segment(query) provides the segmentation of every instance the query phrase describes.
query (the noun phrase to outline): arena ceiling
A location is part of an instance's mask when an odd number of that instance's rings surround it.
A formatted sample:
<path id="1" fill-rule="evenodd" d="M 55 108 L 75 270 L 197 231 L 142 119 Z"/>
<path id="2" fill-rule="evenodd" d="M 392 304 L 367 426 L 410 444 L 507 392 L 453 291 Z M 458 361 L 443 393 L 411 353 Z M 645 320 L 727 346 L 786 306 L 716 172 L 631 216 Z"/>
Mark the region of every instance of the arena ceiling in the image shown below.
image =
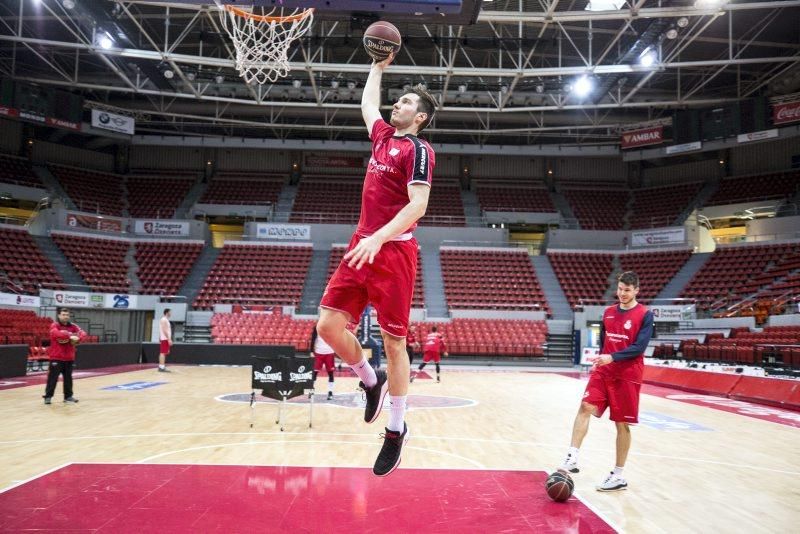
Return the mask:
<path id="1" fill-rule="evenodd" d="M 523 144 L 616 145 L 620 130 L 646 121 L 669 120 L 674 109 L 714 106 L 755 96 L 779 97 L 800 90 L 800 0 L 754 2 L 714 0 L 621 0 L 601 11 L 587 10 L 586 0 L 465 0 L 461 17 L 384 16 L 398 26 L 405 39 L 402 52 L 384 76 L 384 103 L 394 99 L 410 84 L 425 83 L 441 104 L 428 136 L 432 141 L 503 145 Z M 0 0 L 0 76 L 81 92 L 89 105 L 136 116 L 138 134 L 197 135 L 292 139 L 365 140 L 358 103 L 370 64 L 361 44 L 361 32 L 372 16 L 318 12 L 311 30 L 290 49 L 291 70 L 287 77 L 268 85 L 245 84 L 235 72 L 231 41 L 221 28 L 218 6 L 188 3 L 105 0 Z M 586 76 L 594 88 L 583 98 L 574 91 L 581 76 Z M 653 54 L 654 66 L 641 66 L 641 56 Z M 105 34 L 112 40 L 107 50 L 98 41 Z"/>

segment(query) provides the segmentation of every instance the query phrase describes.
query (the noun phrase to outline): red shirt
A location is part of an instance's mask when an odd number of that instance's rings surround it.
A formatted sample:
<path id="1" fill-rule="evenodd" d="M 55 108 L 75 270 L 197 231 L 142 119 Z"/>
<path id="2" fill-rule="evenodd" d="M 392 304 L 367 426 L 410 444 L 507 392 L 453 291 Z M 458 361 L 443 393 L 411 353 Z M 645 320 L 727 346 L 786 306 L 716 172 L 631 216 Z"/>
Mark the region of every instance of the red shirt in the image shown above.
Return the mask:
<path id="1" fill-rule="evenodd" d="M 416 342 L 416 337 L 414 333 L 409 332 L 406 337 L 406 344 L 407 346 L 411 346 L 415 344 Z"/>
<path id="2" fill-rule="evenodd" d="M 73 335 L 77 335 L 82 342 L 86 338 L 86 333 L 74 323 L 63 325 L 57 321 L 51 324 L 49 332 L 50 336 L 50 346 L 47 353 L 51 360 L 66 361 L 75 361 L 76 346 L 70 343 L 69 338 Z"/>
<path id="3" fill-rule="evenodd" d="M 617 304 L 606 308 L 603 318 L 604 339 L 601 354 L 612 354 L 623 350 L 635 343 L 648 310 L 644 305 L 639 304 L 628 310 L 622 310 Z M 610 378 L 615 378 L 638 383 L 642 383 L 644 364 L 644 354 L 628 359 L 615 361 L 597 368 L 596 372 Z"/>
<path id="4" fill-rule="evenodd" d="M 370 236 L 394 218 L 409 202 L 408 185 L 414 183 L 431 185 L 432 174 L 435 163 L 435 153 L 427 142 L 409 134 L 399 137 L 393 136 L 397 129 L 380 119 L 374 122 L 370 137 L 373 143 L 362 192 L 362 200 L 360 217 L 356 233 L 361 236 Z M 412 232 L 416 226 L 416 222 L 404 232 Z"/>
<path id="5" fill-rule="evenodd" d="M 446 351 L 446 347 L 442 335 L 438 333 L 429 333 L 426 338 L 424 346 L 424 353 L 433 353 L 440 354 Z"/>

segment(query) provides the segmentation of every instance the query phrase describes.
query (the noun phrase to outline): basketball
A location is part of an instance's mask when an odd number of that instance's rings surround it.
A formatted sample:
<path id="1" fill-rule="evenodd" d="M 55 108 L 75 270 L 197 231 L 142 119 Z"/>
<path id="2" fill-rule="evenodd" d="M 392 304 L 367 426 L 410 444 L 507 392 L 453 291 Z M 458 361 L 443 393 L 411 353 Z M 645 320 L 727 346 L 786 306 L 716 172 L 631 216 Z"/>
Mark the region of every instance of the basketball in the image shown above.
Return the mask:
<path id="1" fill-rule="evenodd" d="M 392 24 L 385 21 L 379 21 L 370 25 L 364 32 L 363 41 L 364 46 L 368 54 L 376 61 L 382 61 L 389 57 L 391 53 L 396 53 L 400 50 L 402 41 L 400 31 Z"/>
<path id="2" fill-rule="evenodd" d="M 574 483 L 570 476 L 565 471 L 559 470 L 550 475 L 547 479 L 545 484 L 546 492 L 551 499 L 556 502 L 566 502 L 572 494 L 574 487 Z"/>

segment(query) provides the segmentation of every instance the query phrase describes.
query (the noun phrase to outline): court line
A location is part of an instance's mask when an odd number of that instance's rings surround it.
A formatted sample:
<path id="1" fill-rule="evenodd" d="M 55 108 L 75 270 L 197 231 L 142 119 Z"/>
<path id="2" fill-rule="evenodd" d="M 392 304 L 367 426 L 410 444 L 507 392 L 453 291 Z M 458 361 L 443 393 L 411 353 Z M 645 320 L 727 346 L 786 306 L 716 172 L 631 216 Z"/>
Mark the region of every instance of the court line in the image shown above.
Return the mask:
<path id="1" fill-rule="evenodd" d="M 477 400 L 463 397 L 444 395 L 409 394 L 409 396 L 416 395 L 422 397 L 453 399 L 463 400 L 467 404 L 456 406 L 426 406 L 416 407 L 412 404 L 408 404 L 407 411 L 450 409 L 457 409 L 477 406 L 479 403 Z M 214 400 L 221 402 L 232 404 L 249 404 L 249 401 L 242 401 L 221 398 L 223 397 L 237 395 L 245 395 L 249 397 L 250 393 L 238 393 L 229 393 L 216 396 Z M 364 409 L 365 405 L 354 405 L 350 406 L 335 404 L 330 404 L 325 401 L 314 401 L 314 407 L 330 407 L 350 409 Z M 298 407 L 309 406 L 311 403 L 302 402 L 304 403 L 287 401 L 285 407 Z M 280 402 L 273 399 L 265 401 L 257 401 L 256 405 L 260 404 L 266 406 L 277 406 Z M 341 393 L 338 395 L 349 395 L 352 393 Z M 325 393 L 319 393 L 319 395 L 324 397 Z"/>
<path id="2" fill-rule="evenodd" d="M 366 445 L 375 446 L 375 442 L 347 441 L 319 440 L 293 440 L 291 441 L 269 441 L 247 442 L 238 442 L 222 444 L 200 446 L 164 452 L 139 460 L 134 463 L 141 464 L 163 457 L 184 452 L 223 447 L 258 445 L 280 445 L 305 443 L 312 444 L 345 444 Z M 488 469 L 479 462 L 463 456 L 453 453 L 426 448 L 408 445 L 403 448 L 405 448 L 447 456 L 459 459 L 475 465 L 477 469 L 482 470 Z"/>
<path id="3" fill-rule="evenodd" d="M 0 489 L 0 494 L 4 493 L 10 490 L 52 473 L 73 464 L 73 462 L 67 462 L 43 472 L 39 474 L 24 480 L 16 482 L 9 486 L 4 488 Z"/>

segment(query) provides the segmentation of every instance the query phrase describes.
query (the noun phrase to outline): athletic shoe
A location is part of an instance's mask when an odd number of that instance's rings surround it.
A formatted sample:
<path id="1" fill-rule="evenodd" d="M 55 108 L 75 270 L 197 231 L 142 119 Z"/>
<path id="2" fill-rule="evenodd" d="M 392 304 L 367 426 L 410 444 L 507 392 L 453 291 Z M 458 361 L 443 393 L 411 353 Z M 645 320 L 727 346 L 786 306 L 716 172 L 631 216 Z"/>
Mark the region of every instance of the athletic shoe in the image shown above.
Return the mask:
<path id="1" fill-rule="evenodd" d="M 370 423 L 374 422 L 379 415 L 382 409 L 384 398 L 388 391 L 388 383 L 386 371 L 376 370 L 377 382 L 373 387 L 366 388 L 363 382 L 359 382 L 359 386 L 364 392 L 366 400 L 366 405 L 364 418 L 365 422 Z"/>
<path id="2" fill-rule="evenodd" d="M 50 405 L 51 403 L 51 397 L 44 397 L 44 404 L 46 405 Z"/>
<path id="3" fill-rule="evenodd" d="M 416 377 L 416 373 L 412 371 L 410 375 L 410 383 L 413 383 Z"/>
<path id="4" fill-rule="evenodd" d="M 165 368 L 160 368 L 159 366 L 158 370 L 159 372 L 163 372 L 170 373 L 171 371 L 169 369 Z"/>
<path id="5" fill-rule="evenodd" d="M 66 403 L 76 403 L 80 402 L 75 398 L 71 396 L 72 397 L 65 398 L 63 402 Z"/>
<path id="6" fill-rule="evenodd" d="M 615 475 L 612 471 L 609 476 L 599 485 L 595 488 L 599 491 L 604 492 L 618 491 L 627 489 L 627 483 L 623 477 Z"/>
<path id="7" fill-rule="evenodd" d="M 382 436 L 384 439 L 384 443 L 373 467 L 373 473 L 377 476 L 386 476 L 395 470 L 400 463 L 401 459 L 401 452 L 404 445 L 408 440 L 410 436 L 407 425 L 404 422 L 404 430 L 402 434 L 398 432 L 392 431 L 387 428 Z"/>
<path id="8" fill-rule="evenodd" d="M 437 383 L 440 383 L 441 382 L 440 377 L 441 376 L 437 375 Z"/>
<path id="9" fill-rule="evenodd" d="M 577 458 L 575 458 L 570 454 L 568 453 L 566 458 L 562 464 L 558 469 L 565 471 L 569 473 L 579 473 L 579 469 L 577 463 Z"/>
<path id="10" fill-rule="evenodd" d="M 333 392 L 331 392 L 329 391 L 327 395 L 327 400 L 332 400 L 333 398 Z"/>

